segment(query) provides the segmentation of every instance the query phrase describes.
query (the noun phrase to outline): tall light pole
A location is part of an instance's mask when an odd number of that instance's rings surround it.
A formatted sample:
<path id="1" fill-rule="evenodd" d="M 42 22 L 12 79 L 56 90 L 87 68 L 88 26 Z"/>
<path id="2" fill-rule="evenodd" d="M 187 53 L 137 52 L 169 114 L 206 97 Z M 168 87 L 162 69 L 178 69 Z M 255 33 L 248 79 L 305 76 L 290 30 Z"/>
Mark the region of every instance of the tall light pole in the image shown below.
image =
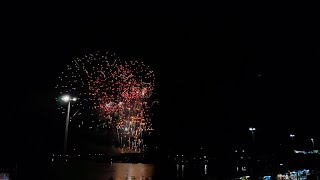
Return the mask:
<path id="1" fill-rule="evenodd" d="M 252 148 L 252 156 L 250 164 L 252 165 L 250 165 L 251 167 L 250 166 L 251 176 L 255 175 L 253 174 L 253 170 L 255 165 L 254 162 L 255 164 L 254 159 L 255 156 L 253 155 L 255 155 L 254 148 L 255 150 L 254 145 L 254 131 L 257 129 L 253 127 L 249 127 L 249 131 L 251 131 L 252 137 L 252 143 L 253 141 Z"/>
<path id="2" fill-rule="evenodd" d="M 68 103 L 67 110 L 66 122 L 65 131 L 64 143 L 64 147 L 63 156 L 66 161 L 67 148 L 67 144 L 68 132 L 69 119 L 70 109 L 71 103 L 69 102 L 74 101 L 75 101 L 78 99 L 74 97 L 72 98 L 68 95 L 64 95 L 64 97 L 63 95 L 61 99 L 63 100 L 63 101 Z"/>
<path id="3" fill-rule="evenodd" d="M 290 136 L 292 140 L 292 144 L 293 144 L 295 135 L 294 134 L 290 134 Z"/>
<path id="4" fill-rule="evenodd" d="M 288 135 L 291 137 L 292 143 L 292 148 L 294 151 L 294 139 L 295 135 L 293 134 Z"/>
<path id="5" fill-rule="evenodd" d="M 257 130 L 253 127 L 249 127 L 249 131 L 251 131 L 252 135 L 252 140 L 254 144 L 254 131 Z"/>
<path id="6" fill-rule="evenodd" d="M 312 137 L 311 140 L 313 145 L 313 149 L 311 150 L 314 150 L 314 139 Z"/>

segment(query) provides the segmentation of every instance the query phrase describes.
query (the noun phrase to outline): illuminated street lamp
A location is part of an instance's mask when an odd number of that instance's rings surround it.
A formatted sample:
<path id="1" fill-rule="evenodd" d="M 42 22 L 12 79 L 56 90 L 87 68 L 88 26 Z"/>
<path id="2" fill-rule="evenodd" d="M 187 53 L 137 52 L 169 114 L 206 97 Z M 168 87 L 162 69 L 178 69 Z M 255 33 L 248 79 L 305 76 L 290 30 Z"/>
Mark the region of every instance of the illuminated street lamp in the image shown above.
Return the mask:
<path id="1" fill-rule="evenodd" d="M 295 135 L 294 134 L 290 134 L 290 136 L 292 140 L 292 147 L 294 150 L 294 139 Z"/>
<path id="2" fill-rule="evenodd" d="M 313 146 L 313 151 L 314 149 L 314 141 L 312 137 L 311 139 Z"/>
<path id="3" fill-rule="evenodd" d="M 69 95 L 65 95 L 61 97 L 61 100 L 68 103 L 67 110 L 66 122 L 65 131 L 64 146 L 64 150 L 63 155 L 65 160 L 66 160 L 67 146 L 68 130 L 69 121 L 70 107 L 71 101 L 75 101 L 78 99 L 75 97 L 71 98 Z"/>
<path id="4" fill-rule="evenodd" d="M 292 138 L 292 142 L 293 144 L 293 140 L 295 136 L 294 134 L 290 134 L 291 140 Z"/>
<path id="5" fill-rule="evenodd" d="M 249 127 L 249 131 L 251 131 L 252 135 L 252 139 L 254 143 L 254 131 L 257 130 L 253 127 Z"/>

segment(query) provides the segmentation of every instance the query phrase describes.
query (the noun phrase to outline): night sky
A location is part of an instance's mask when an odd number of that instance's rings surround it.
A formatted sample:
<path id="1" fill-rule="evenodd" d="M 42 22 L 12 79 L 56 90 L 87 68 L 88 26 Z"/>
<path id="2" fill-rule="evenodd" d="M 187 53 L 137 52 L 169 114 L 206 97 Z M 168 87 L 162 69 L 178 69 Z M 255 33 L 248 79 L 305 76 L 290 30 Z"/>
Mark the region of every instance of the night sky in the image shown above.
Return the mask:
<path id="1" fill-rule="evenodd" d="M 73 59 L 98 50 L 114 52 L 124 59 L 141 59 L 155 69 L 157 81 L 157 90 L 160 95 L 160 121 L 158 125 L 160 141 L 166 147 L 179 146 L 183 147 L 204 145 L 217 147 L 228 144 L 236 145 L 248 143 L 251 139 L 248 126 L 256 127 L 256 141 L 267 142 L 271 145 L 290 141 L 289 134 L 294 133 L 302 145 L 312 137 L 320 141 L 317 125 L 319 118 L 319 68 L 318 64 L 320 53 L 319 41 L 318 14 L 311 9 L 290 8 L 286 6 L 275 8 L 252 9 L 245 5 L 243 9 L 236 5 L 224 7 L 188 4 L 168 6 L 157 5 L 153 8 L 146 8 L 137 4 L 112 8 L 114 4 L 101 6 L 96 9 L 92 7 L 69 7 L 59 8 L 60 4 L 38 8 L 32 5 L 16 7 L 4 12 L 1 18 L 3 31 L 1 37 L 3 46 L 1 55 L 1 89 L 2 93 L 1 114 L 1 147 L 5 147 L 7 153 L 21 152 L 26 147 L 28 151 L 47 152 L 63 144 L 64 117 L 57 115 L 55 98 L 58 94 L 54 88 L 58 75 Z"/>

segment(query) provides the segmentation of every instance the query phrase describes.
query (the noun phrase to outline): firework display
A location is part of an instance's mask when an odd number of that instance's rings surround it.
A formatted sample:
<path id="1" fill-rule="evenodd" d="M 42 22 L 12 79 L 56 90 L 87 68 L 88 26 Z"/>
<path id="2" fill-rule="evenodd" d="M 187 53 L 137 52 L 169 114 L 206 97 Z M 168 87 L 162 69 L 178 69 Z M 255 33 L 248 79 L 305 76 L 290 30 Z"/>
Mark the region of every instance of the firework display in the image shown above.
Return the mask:
<path id="1" fill-rule="evenodd" d="M 131 151 L 140 152 L 144 150 L 144 136 L 152 131 L 152 125 L 148 110 L 149 110 L 151 105 L 150 98 L 152 96 L 154 88 L 154 73 L 149 67 L 142 62 L 138 61 L 124 61 L 112 54 L 105 53 L 105 54 L 98 53 L 86 55 L 82 58 L 78 58 L 72 61 L 72 64 L 67 66 L 67 70 L 61 73 L 58 84 L 56 87 L 62 95 L 67 93 L 77 97 L 79 100 L 71 105 L 79 107 L 75 114 L 80 115 L 84 112 L 88 114 L 96 120 L 100 122 L 109 131 L 111 131 L 117 147 L 130 149 Z M 60 107 L 63 113 L 64 108 Z"/>

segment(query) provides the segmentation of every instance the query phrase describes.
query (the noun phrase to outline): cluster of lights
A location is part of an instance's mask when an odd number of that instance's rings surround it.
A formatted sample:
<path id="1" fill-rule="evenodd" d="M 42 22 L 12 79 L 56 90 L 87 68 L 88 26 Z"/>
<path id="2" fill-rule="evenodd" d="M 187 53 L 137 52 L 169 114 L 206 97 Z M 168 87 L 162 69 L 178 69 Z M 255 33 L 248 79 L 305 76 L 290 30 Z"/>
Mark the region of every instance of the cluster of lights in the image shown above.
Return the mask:
<path id="1" fill-rule="evenodd" d="M 60 92 L 61 95 L 65 93 L 74 95 L 80 99 L 67 96 L 63 96 L 62 100 L 66 102 L 77 101 L 70 105 L 80 107 L 81 111 L 77 115 L 85 113 L 92 115 L 99 123 L 113 131 L 114 137 L 117 140 L 115 145 L 121 148 L 127 148 L 131 151 L 143 151 L 144 147 L 144 136 L 153 130 L 149 110 L 156 101 L 150 103 L 150 97 L 153 93 L 154 87 L 154 73 L 149 67 L 142 62 L 136 61 L 122 61 L 113 54 L 106 53 L 102 54 L 99 53 L 86 55 L 82 58 L 78 58 L 73 61 L 72 65 L 68 65 L 66 71 L 62 72 L 56 87 Z M 64 114 L 65 107 L 59 107 Z"/>

